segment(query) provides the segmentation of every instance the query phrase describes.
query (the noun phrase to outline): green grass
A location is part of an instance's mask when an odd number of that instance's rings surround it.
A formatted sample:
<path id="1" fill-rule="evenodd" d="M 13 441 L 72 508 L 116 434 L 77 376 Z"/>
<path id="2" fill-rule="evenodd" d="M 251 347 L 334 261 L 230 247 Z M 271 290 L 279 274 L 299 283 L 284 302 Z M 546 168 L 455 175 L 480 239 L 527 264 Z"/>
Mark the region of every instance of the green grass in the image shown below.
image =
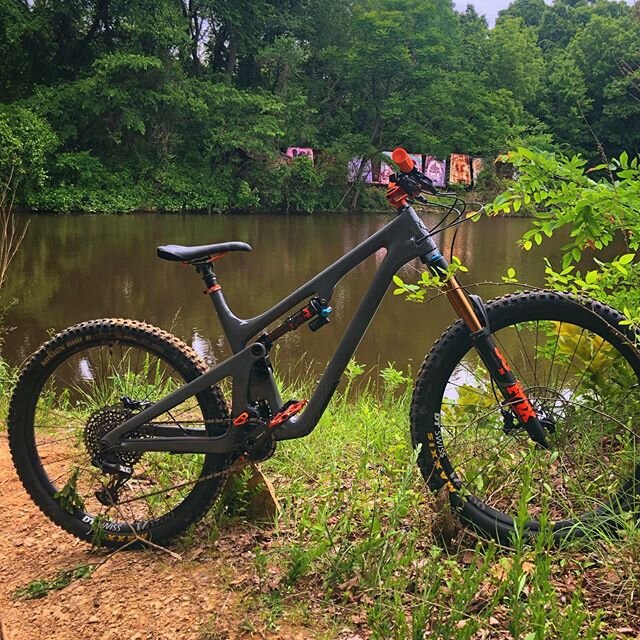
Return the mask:
<path id="1" fill-rule="evenodd" d="M 556 548 L 548 531 L 530 543 L 518 535 L 511 550 L 476 538 L 451 521 L 447 508 L 438 506 L 422 481 L 409 440 L 408 417 L 410 395 L 407 383 L 388 372 L 375 385 L 334 399 L 317 429 L 307 439 L 281 444 L 274 458 L 262 467 L 275 484 L 283 507 L 270 543 L 254 548 L 254 568 L 260 589 L 246 606 L 257 609 L 252 624 L 268 630 L 292 621 L 323 629 L 327 637 L 336 637 L 341 628 L 366 629 L 374 639 L 461 638 L 563 638 L 626 638 L 624 629 L 640 630 L 635 612 L 640 536 L 632 519 L 619 539 L 604 536 Z M 526 499 L 520 506 L 522 525 L 526 518 Z M 626 577 L 611 585 L 612 574 Z M 307 397 L 300 391 L 292 396 Z"/>
<path id="2" fill-rule="evenodd" d="M 72 568 L 58 571 L 53 578 L 49 579 L 44 578 L 32 581 L 27 585 L 16 590 L 13 595 L 13 599 L 21 599 L 25 600 L 41 598 L 47 596 L 50 592 L 63 589 L 70 585 L 74 581 L 91 575 L 97 565 L 95 564 L 82 564 Z"/>
<path id="3" fill-rule="evenodd" d="M 632 638 L 640 632 L 637 596 L 640 571 L 640 533 L 635 519 L 628 517 L 619 536 L 603 535 L 554 548 L 547 530 L 532 543 L 517 535 L 512 550 L 476 538 L 459 526 L 448 511 L 428 491 L 416 465 L 409 437 L 410 378 L 389 367 L 365 387 L 352 384 L 363 371 L 353 364 L 348 371 L 349 387 L 332 401 L 317 429 L 307 438 L 280 444 L 275 456 L 262 467 L 275 484 L 282 508 L 274 528 L 245 522 L 244 508 L 251 495 L 238 481 L 201 524 L 191 529 L 179 542 L 181 551 L 220 536 L 234 540 L 234 526 L 254 527 L 256 543 L 250 554 L 251 588 L 244 590 L 239 620 L 244 631 L 267 634 L 294 624 L 309 627 L 317 638 L 345 637 L 345 630 L 380 639 L 518 638 L 524 640 L 548 638 Z M 21 590 L 19 597 L 39 597 L 80 577 L 71 570 L 63 576 L 35 582 Z M 304 384 L 290 384 L 286 397 L 309 397 Z M 214 623 L 202 631 L 202 638 L 217 638 Z M 526 491 L 519 508 L 523 525 L 526 512 Z M 221 579 L 228 589 L 234 589 L 234 575 Z"/>

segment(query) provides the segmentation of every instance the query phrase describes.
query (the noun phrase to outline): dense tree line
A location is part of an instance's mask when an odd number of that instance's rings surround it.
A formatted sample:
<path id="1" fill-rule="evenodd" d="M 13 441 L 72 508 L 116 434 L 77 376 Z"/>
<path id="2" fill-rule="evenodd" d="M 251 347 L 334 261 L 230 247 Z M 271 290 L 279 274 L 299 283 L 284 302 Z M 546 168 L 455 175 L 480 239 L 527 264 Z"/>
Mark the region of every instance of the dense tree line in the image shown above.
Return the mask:
<path id="1" fill-rule="evenodd" d="M 358 201 L 346 183 L 346 161 L 355 155 L 373 156 L 400 143 L 413 151 L 443 156 L 452 152 L 491 156 L 515 144 L 597 155 L 596 138 L 609 154 L 640 151 L 640 6 L 606 0 L 558 0 L 550 7 L 542 0 L 515 0 L 491 29 L 472 7 L 458 14 L 449 0 L 153 0 L 0 0 L 0 170 L 5 177 L 12 167 L 20 204 L 37 209 L 126 211 L 141 207 L 170 209 L 197 208 L 216 210 L 252 207 L 307 210 L 344 208 Z M 287 162 L 280 151 L 290 145 L 319 149 L 314 167 L 305 158 Z M 376 192 L 363 192 L 358 206 L 375 206 Z"/>

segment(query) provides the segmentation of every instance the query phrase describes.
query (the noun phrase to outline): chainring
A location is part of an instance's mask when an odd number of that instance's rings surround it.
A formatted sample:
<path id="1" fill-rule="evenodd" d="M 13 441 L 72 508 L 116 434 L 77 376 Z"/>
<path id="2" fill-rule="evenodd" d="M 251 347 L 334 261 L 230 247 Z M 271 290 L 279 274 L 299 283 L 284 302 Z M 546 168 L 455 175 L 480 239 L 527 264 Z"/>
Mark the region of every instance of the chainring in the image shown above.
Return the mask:
<path id="1" fill-rule="evenodd" d="M 274 434 L 269 433 L 267 437 L 261 443 L 250 448 L 246 455 L 247 458 L 253 462 L 262 462 L 267 460 L 275 454 L 276 448 L 276 442 Z"/>

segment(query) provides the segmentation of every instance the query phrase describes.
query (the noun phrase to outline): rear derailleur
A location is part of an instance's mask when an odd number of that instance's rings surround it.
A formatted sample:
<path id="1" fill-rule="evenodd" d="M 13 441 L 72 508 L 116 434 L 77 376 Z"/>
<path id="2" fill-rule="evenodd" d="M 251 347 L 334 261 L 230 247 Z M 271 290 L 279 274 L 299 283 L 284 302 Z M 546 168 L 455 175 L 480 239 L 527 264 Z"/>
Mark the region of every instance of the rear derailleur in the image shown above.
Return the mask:
<path id="1" fill-rule="evenodd" d="M 111 476 L 108 483 L 95 492 L 96 499 L 102 504 L 106 506 L 115 506 L 119 501 L 120 497 L 119 493 L 133 475 L 133 466 L 124 464 L 114 458 L 110 459 L 108 455 L 106 456 L 95 456 L 92 463 L 102 469 L 103 472 Z"/>

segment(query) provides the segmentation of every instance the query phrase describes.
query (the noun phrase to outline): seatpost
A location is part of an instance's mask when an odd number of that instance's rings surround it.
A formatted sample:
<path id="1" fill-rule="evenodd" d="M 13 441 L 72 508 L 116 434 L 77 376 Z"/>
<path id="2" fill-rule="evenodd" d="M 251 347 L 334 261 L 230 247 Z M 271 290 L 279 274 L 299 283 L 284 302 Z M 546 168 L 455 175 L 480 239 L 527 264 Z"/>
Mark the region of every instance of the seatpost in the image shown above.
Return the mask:
<path id="1" fill-rule="evenodd" d="M 206 287 L 203 291 L 204 294 L 210 296 L 214 307 L 233 353 L 239 352 L 244 346 L 237 337 L 237 332 L 234 330 L 241 321 L 232 313 L 227 304 L 223 294 L 221 285 L 217 283 L 216 275 L 213 269 L 212 261 L 196 263 L 196 270 L 201 275 Z"/>
<path id="2" fill-rule="evenodd" d="M 202 292 L 205 294 L 210 294 L 221 289 L 220 285 L 218 285 L 214 271 L 210 262 L 196 264 L 196 270 L 201 276 L 207 288 Z"/>

